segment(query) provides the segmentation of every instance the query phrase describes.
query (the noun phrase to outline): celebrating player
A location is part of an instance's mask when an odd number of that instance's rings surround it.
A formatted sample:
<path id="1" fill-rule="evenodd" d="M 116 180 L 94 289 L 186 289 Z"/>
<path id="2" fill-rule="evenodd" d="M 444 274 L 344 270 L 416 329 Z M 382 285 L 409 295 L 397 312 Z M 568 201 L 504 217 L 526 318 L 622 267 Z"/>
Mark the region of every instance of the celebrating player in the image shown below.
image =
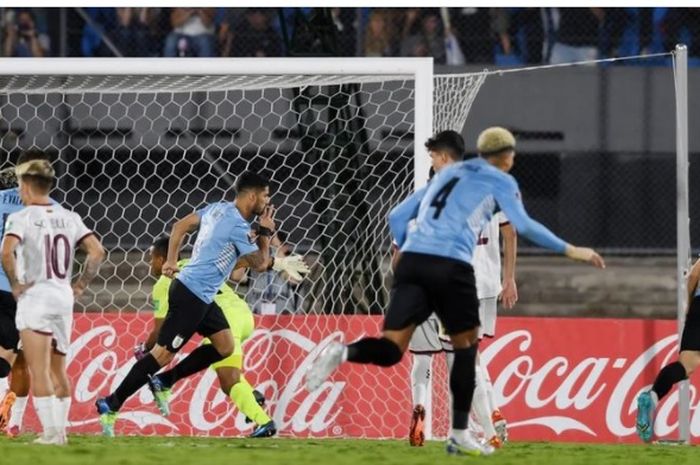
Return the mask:
<path id="1" fill-rule="evenodd" d="M 48 195 L 54 181 L 54 171 L 48 160 L 33 160 L 17 165 L 16 172 L 19 182 L 19 193 L 25 208 L 9 215 L 5 228 L 2 250 L 2 264 L 17 302 L 16 326 L 20 333 L 21 344 L 32 378 L 33 403 L 44 431 L 35 443 L 61 445 L 66 443 L 65 431 L 70 404 L 70 384 L 66 373 L 65 358 L 69 348 L 72 325 L 74 297 L 79 297 L 97 273 L 104 254 L 101 244 L 77 214 L 52 203 Z M 87 253 L 83 274 L 71 287 L 72 264 L 76 245 L 82 247 Z"/>
<path id="2" fill-rule="evenodd" d="M 233 202 L 215 202 L 187 216 L 175 223 L 171 232 L 166 263 L 162 267 L 162 274 L 172 278 L 178 272 L 177 259 L 185 235 L 199 228 L 191 260 L 173 281 L 168 294 L 169 310 L 158 335 L 157 342 L 151 351 L 136 363 L 115 391 L 109 397 L 97 399 L 96 405 L 104 435 L 113 436 L 117 413 L 125 401 L 142 386 L 162 367 L 168 364 L 195 332 L 209 338 L 211 344 L 201 345 L 174 367 L 179 379 L 192 375 L 233 354 L 233 336 L 221 308 L 213 299 L 235 267 L 246 267 L 262 271 L 277 265 L 269 253 L 270 239 L 274 230 L 274 208 L 269 205 L 269 181 L 256 173 L 246 171 L 238 179 L 236 185 L 237 196 Z M 251 221 L 257 214 L 260 218 L 256 244 L 251 241 Z"/>
<path id="3" fill-rule="evenodd" d="M 364 338 L 347 346 L 334 342 L 328 345 L 310 367 L 307 377 L 307 389 L 314 391 L 342 362 L 367 363 L 388 367 L 400 361 L 417 326 L 427 319 L 435 309 L 455 349 L 454 362 L 450 378 L 452 398 L 452 429 L 446 447 L 448 454 L 491 454 L 492 446 L 479 444 L 467 431 L 468 421 L 475 383 L 475 366 L 479 323 L 478 306 L 474 274 L 471 262 L 478 235 L 499 207 L 504 212 L 519 233 L 537 244 L 564 254 L 570 258 L 587 262 L 604 268 L 604 260 L 593 250 L 568 244 L 528 216 L 523 206 L 516 180 L 506 173 L 513 164 L 514 150 L 504 150 L 498 157 L 498 163 L 490 163 L 482 157 L 454 164 L 445 168 L 426 186 L 416 191 L 392 210 L 389 216 L 390 230 L 402 253 L 395 276 L 392 296 L 384 322 L 383 336 L 379 338 Z M 426 142 L 428 149 L 445 146 L 454 151 L 460 150 L 444 139 L 443 132 Z M 409 230 L 408 225 L 413 219 L 416 225 Z"/>
<path id="4" fill-rule="evenodd" d="M 477 294 L 479 298 L 479 316 L 481 323 L 478 339 L 495 336 L 497 300 L 501 299 L 505 308 L 511 308 L 517 300 L 517 288 L 514 280 L 517 237 L 515 231 L 503 214 L 499 211 L 479 234 L 472 263 L 476 279 Z M 409 431 L 409 443 L 413 446 L 422 446 L 424 442 L 425 401 L 431 375 L 432 355 L 445 351 L 449 371 L 453 365 L 453 350 L 448 337 L 442 334 L 439 321 L 433 313 L 425 322 L 418 326 L 410 341 L 409 350 L 413 355 L 411 379 L 414 406 Z M 476 373 L 476 384 L 472 406 L 473 416 L 484 433 L 484 437 L 493 447 L 500 447 L 507 437 L 506 422 L 498 408 L 488 372 L 477 356 Z M 512 150 L 515 146 L 515 139 L 499 130 L 490 129 L 482 132 L 477 143 L 477 150 L 491 163 L 501 159 L 495 155 L 504 150 Z M 439 172 L 445 167 L 462 160 L 463 151 L 439 150 L 430 150 L 431 173 Z M 499 232 L 503 232 L 505 261 L 503 281 L 501 285 L 501 269 Z M 452 130 L 442 136 L 451 139 L 451 145 L 461 150 L 461 136 Z M 399 254 L 397 249 L 394 259 L 397 263 Z"/>
<path id="5" fill-rule="evenodd" d="M 691 269 L 687 279 L 688 300 L 689 304 L 680 344 L 680 351 L 678 360 L 667 365 L 659 372 L 650 390 L 641 393 L 637 400 L 637 416 L 636 429 L 637 433 L 644 442 L 650 442 L 653 436 L 654 412 L 657 404 L 670 391 L 674 384 L 689 377 L 700 365 L 700 260 L 697 260 Z"/>
<path id="6" fill-rule="evenodd" d="M 260 394 L 255 391 L 242 374 L 243 360 L 242 344 L 254 331 L 254 319 L 251 311 L 246 302 L 237 295 L 225 282 L 219 289 L 213 300 L 222 310 L 232 332 L 234 343 L 234 350 L 232 355 L 212 365 L 211 368 L 216 371 L 222 391 L 227 395 L 243 414 L 257 425 L 250 437 L 270 437 L 276 433 L 276 426 L 259 403 Z M 154 329 L 149 336 L 144 348 L 149 351 L 154 345 L 168 311 L 168 292 L 173 280 L 162 274 L 162 267 L 167 257 L 169 237 L 164 237 L 156 240 L 150 250 L 150 262 L 151 272 L 158 280 L 153 289 L 153 299 L 155 307 Z M 169 413 L 168 401 L 172 387 L 177 380 L 177 370 L 171 370 L 152 377 L 149 383 L 159 408 L 165 416 Z M 296 271 L 302 274 L 308 273 L 309 269 L 297 256 L 294 256 L 300 264 Z M 190 260 L 182 260 L 177 263 L 180 268 L 185 266 Z"/>

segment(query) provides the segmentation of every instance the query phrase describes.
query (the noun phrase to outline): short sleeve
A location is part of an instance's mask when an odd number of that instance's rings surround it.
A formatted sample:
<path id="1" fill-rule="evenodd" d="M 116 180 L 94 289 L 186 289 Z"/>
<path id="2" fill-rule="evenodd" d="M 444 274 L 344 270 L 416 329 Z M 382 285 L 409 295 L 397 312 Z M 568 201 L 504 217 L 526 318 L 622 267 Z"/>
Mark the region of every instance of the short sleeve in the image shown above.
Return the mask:
<path id="1" fill-rule="evenodd" d="M 93 234 L 93 231 L 87 227 L 84 223 L 82 219 L 78 214 L 74 213 L 75 231 L 75 244 L 78 245 L 87 237 Z"/>
<path id="2" fill-rule="evenodd" d="M 169 307 L 168 297 L 169 289 L 172 280 L 165 276 L 161 276 L 154 286 L 152 292 L 152 296 L 154 308 L 154 318 L 159 319 L 163 319 L 166 317 Z"/>
<path id="3" fill-rule="evenodd" d="M 509 221 L 505 214 L 502 211 L 498 211 L 494 216 L 495 220 L 497 221 L 499 226 L 505 226 L 511 223 Z"/>
<path id="4" fill-rule="evenodd" d="M 24 216 L 13 213 L 8 216 L 5 225 L 4 229 L 4 233 L 5 237 L 9 236 L 13 236 L 17 238 L 22 242 L 24 237 L 25 231 L 25 223 Z"/>
<path id="5" fill-rule="evenodd" d="M 252 240 L 250 233 L 250 227 L 247 223 L 239 222 L 233 226 L 230 239 L 236 248 L 239 257 L 252 253 L 258 250 L 258 246 Z"/>

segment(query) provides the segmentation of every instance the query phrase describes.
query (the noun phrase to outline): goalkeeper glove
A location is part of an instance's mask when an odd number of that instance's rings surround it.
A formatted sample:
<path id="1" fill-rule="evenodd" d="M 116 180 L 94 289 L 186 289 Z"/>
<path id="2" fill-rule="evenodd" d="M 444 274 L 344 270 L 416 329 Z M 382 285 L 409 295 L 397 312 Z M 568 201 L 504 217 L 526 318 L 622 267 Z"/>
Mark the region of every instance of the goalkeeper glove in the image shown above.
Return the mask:
<path id="1" fill-rule="evenodd" d="M 292 280 L 301 281 L 304 275 L 308 274 L 310 271 L 309 267 L 305 264 L 301 256 L 296 254 L 285 257 L 275 257 L 272 269 L 277 272 L 285 272 Z"/>
<path id="2" fill-rule="evenodd" d="M 146 356 L 149 352 L 146 346 L 145 342 L 140 343 L 134 347 L 134 355 L 137 360 L 140 360 Z"/>

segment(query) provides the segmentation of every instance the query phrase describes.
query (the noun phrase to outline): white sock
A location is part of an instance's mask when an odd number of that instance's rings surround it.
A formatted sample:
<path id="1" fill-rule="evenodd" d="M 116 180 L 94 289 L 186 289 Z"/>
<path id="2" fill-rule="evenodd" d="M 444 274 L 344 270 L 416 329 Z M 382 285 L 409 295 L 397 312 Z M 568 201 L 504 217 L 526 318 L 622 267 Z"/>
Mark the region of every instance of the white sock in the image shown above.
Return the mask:
<path id="1" fill-rule="evenodd" d="M 471 408 L 475 418 L 484 431 L 484 438 L 488 440 L 497 434 L 492 423 L 491 415 L 492 411 L 489 405 L 488 398 L 484 384 L 485 384 L 484 375 L 481 366 L 477 364 L 475 368 L 476 382 Z"/>
<path id="2" fill-rule="evenodd" d="M 33 397 L 33 404 L 42 426 L 44 436 L 47 437 L 55 435 L 57 431 L 57 427 L 55 413 L 55 396 L 42 397 Z"/>
<path id="3" fill-rule="evenodd" d="M 2 378 L 0 378 L 0 393 L 6 393 L 8 390 L 9 392 L 9 385 L 8 378 L 6 377 Z"/>
<path id="4" fill-rule="evenodd" d="M 57 398 L 55 403 L 56 409 L 57 427 L 59 431 L 64 435 L 66 434 L 66 429 L 68 425 L 68 420 L 72 397 L 64 397 L 62 398 Z"/>
<path id="5" fill-rule="evenodd" d="M 425 406 L 426 399 L 430 381 L 431 373 L 432 356 L 429 354 L 414 354 L 411 375 L 412 396 L 414 406 L 420 405 Z"/>
<path id="6" fill-rule="evenodd" d="M 495 396 L 495 391 L 492 384 L 488 370 L 485 366 L 481 366 L 481 370 L 483 374 L 483 383 L 487 398 L 490 412 L 492 413 L 500 409 L 499 408 Z"/>
<path id="7" fill-rule="evenodd" d="M 450 436 L 460 442 L 464 443 L 470 434 L 468 429 L 457 429 L 451 428 L 450 432 Z"/>
<path id="8" fill-rule="evenodd" d="M 655 408 L 658 404 L 659 400 L 657 393 L 655 391 L 651 390 L 650 393 L 651 398 L 654 406 Z"/>
<path id="9" fill-rule="evenodd" d="M 23 397 L 17 397 L 13 406 L 10 420 L 8 424 L 8 430 L 16 426 L 21 432 L 23 421 L 24 415 L 28 401 L 28 395 Z"/>

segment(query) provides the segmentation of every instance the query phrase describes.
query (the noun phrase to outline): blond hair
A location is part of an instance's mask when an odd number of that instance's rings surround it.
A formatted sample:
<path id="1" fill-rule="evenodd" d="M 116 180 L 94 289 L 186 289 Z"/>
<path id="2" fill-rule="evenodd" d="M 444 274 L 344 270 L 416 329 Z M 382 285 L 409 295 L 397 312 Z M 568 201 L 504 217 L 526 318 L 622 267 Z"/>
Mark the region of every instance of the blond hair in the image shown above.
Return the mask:
<path id="1" fill-rule="evenodd" d="M 502 127 L 495 126 L 488 128 L 481 132 L 477 140 L 477 150 L 482 155 L 496 154 L 508 150 L 515 150 L 516 142 L 515 138 L 510 131 Z"/>

